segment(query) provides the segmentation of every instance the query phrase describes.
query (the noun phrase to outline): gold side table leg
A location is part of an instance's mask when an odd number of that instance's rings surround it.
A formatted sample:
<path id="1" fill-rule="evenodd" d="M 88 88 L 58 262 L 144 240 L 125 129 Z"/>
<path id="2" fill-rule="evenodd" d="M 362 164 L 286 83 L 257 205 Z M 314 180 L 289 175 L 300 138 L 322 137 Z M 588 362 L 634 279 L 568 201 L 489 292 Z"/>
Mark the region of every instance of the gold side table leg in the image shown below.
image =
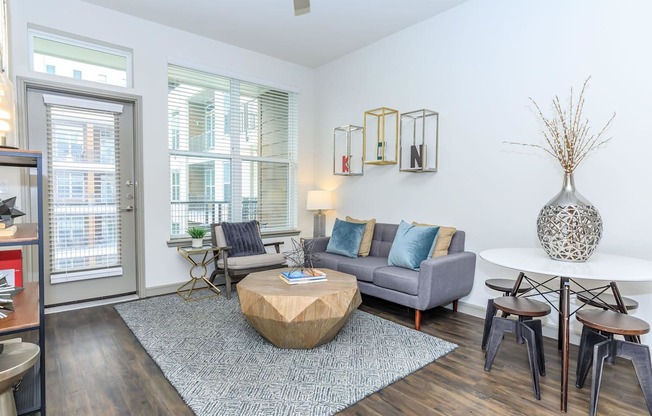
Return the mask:
<path id="1" fill-rule="evenodd" d="M 206 279 L 207 269 L 206 265 L 212 261 L 215 255 L 208 259 L 208 250 L 203 253 L 203 257 L 201 263 L 196 262 L 190 255 L 188 252 L 178 249 L 178 251 L 187 261 L 191 263 L 189 274 L 191 278 L 177 289 L 177 294 L 182 297 L 186 301 L 195 301 L 218 296 L 222 293 L 213 283 Z M 193 298 L 192 297 L 193 292 L 198 292 L 200 291 L 210 291 L 211 293 L 205 296 Z M 193 275 L 194 269 L 202 269 L 201 275 L 197 276 Z M 196 285 L 199 281 L 203 281 L 207 286 L 196 288 Z M 190 285 L 190 288 L 183 289 L 189 285 Z"/>

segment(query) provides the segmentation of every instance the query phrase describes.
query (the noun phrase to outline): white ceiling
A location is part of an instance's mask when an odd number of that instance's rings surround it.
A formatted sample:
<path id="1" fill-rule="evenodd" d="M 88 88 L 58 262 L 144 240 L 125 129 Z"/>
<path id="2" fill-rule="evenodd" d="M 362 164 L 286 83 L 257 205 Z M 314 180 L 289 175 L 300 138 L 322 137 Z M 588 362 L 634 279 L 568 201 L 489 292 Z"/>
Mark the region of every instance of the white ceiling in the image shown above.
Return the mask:
<path id="1" fill-rule="evenodd" d="M 300 16 L 294 16 L 293 0 L 82 0 L 87 2 L 193 33 L 309 67 L 317 67 L 406 28 L 462 3 L 467 0 L 312 0 L 310 13 Z"/>

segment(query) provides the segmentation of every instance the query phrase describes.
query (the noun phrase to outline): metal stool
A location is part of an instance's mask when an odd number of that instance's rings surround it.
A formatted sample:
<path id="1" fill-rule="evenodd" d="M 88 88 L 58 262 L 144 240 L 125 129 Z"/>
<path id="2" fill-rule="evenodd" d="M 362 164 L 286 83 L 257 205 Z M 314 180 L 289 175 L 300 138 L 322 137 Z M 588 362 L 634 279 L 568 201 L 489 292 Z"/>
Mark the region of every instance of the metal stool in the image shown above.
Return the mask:
<path id="1" fill-rule="evenodd" d="M 490 288 L 497 291 L 503 292 L 504 296 L 510 296 L 516 281 L 511 279 L 495 278 L 485 280 L 485 285 Z M 531 289 L 531 285 L 524 283 L 518 289 L 517 293 L 522 293 L 526 291 Z"/>
<path id="2" fill-rule="evenodd" d="M 483 337 L 483 350 L 486 346 L 485 372 L 490 370 L 505 333 L 515 333 L 517 339 L 524 339 L 527 344 L 528 355 L 535 398 L 540 399 L 539 375 L 545 376 L 545 360 L 543 348 L 543 342 L 541 321 L 531 318 L 545 316 L 552 311 L 548 304 L 534 300 L 510 296 L 504 296 L 489 301 L 487 309 L 487 316 L 485 322 L 485 333 Z M 495 316 L 497 310 L 518 316 L 518 320 L 509 319 Z"/>
<path id="3" fill-rule="evenodd" d="M 591 400 L 589 408 L 589 415 L 596 415 L 603 365 L 605 359 L 616 357 L 623 357 L 631 360 L 635 368 L 637 377 L 645 398 L 648 409 L 652 415 L 652 365 L 650 359 L 649 346 L 622 340 L 615 340 L 612 335 L 633 336 L 639 336 L 650 331 L 649 324 L 638 318 L 608 310 L 579 310 L 576 315 L 577 319 L 584 325 L 578 359 L 578 363 L 576 387 L 582 388 L 588 374 L 588 370 L 592 363 L 592 379 Z"/>
<path id="4" fill-rule="evenodd" d="M 0 415 L 13 416 L 17 415 L 16 408 L 12 386 L 19 382 L 30 368 L 37 362 L 40 352 L 39 346 L 31 343 L 22 342 L 4 343 L 2 352 L 0 354 Z M 41 371 L 46 371 L 42 367 Z M 40 387 L 45 389 L 45 386 Z"/>

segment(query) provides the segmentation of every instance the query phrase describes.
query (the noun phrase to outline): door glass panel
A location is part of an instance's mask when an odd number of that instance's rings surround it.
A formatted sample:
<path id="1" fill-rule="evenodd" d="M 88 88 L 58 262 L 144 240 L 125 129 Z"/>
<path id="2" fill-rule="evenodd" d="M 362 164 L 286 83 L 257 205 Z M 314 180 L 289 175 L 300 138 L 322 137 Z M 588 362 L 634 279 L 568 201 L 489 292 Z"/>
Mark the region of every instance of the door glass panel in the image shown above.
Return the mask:
<path id="1" fill-rule="evenodd" d="M 120 186 L 118 112 L 99 110 L 52 104 L 47 104 L 46 109 L 48 144 L 49 215 L 50 270 L 52 283 L 63 281 L 74 280 L 112 276 L 122 273 L 121 246 Z"/>

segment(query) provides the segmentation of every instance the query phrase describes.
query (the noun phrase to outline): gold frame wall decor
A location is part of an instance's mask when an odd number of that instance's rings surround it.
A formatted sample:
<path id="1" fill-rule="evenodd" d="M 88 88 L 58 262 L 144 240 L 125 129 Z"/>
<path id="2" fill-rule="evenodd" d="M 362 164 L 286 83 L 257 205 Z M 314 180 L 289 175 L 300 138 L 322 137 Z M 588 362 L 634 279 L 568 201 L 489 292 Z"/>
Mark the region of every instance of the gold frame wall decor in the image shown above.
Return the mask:
<path id="1" fill-rule="evenodd" d="M 364 164 L 383 165 L 397 164 L 398 154 L 399 149 L 398 145 L 399 129 L 399 111 L 390 108 L 382 107 L 364 112 L 364 130 L 363 139 L 364 155 Z M 368 136 L 374 136 L 375 140 L 369 138 Z M 368 155 L 375 155 L 369 158 Z"/>
<path id="2" fill-rule="evenodd" d="M 364 128 L 360 126 L 350 125 L 339 126 L 333 129 L 333 152 L 333 174 L 341 176 L 360 176 L 364 174 Z"/>
<path id="3" fill-rule="evenodd" d="M 400 164 L 399 170 L 405 172 L 414 172 L 418 173 L 429 172 L 437 172 L 438 168 L 438 138 L 439 114 L 435 111 L 424 109 L 402 113 L 400 117 Z"/>

